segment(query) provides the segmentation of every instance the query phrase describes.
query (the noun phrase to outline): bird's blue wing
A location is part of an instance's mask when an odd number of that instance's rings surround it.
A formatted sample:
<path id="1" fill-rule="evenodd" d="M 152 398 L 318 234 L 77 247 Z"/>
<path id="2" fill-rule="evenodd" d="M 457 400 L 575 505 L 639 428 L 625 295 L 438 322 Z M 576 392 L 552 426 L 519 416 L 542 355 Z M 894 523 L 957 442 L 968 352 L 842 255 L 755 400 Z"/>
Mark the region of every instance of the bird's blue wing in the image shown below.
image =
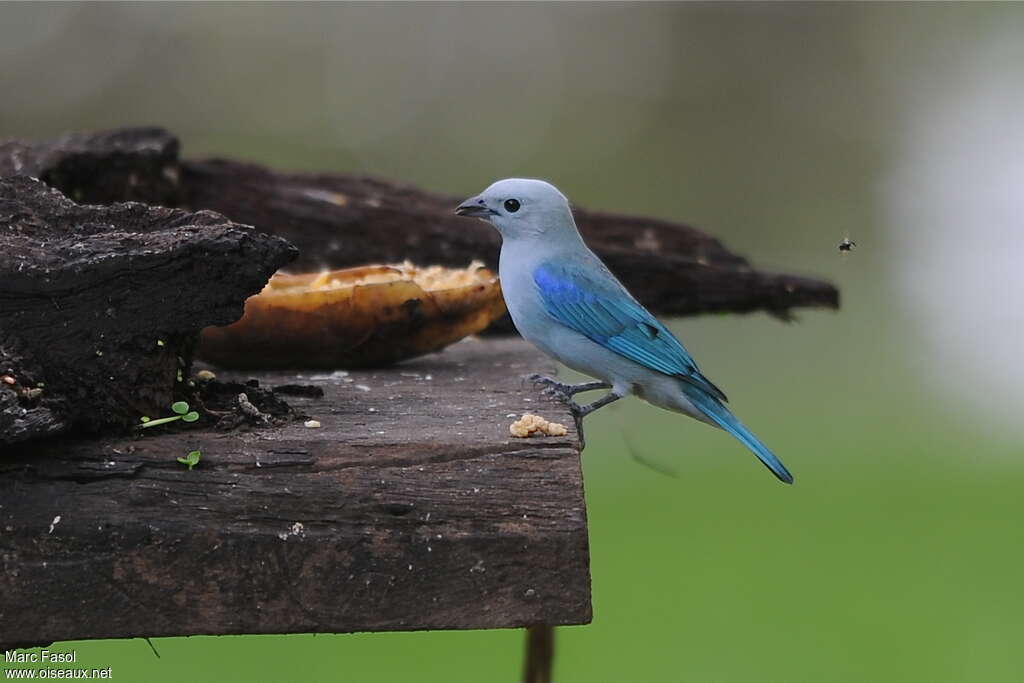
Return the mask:
<path id="1" fill-rule="evenodd" d="M 602 267 L 598 271 L 574 263 L 546 262 L 534 269 L 533 278 L 547 312 L 560 323 L 575 330 L 595 342 L 647 368 L 682 379 L 721 400 L 727 400 L 724 394 L 702 375 L 690 355 L 675 336 L 628 293 L 616 279 Z"/>

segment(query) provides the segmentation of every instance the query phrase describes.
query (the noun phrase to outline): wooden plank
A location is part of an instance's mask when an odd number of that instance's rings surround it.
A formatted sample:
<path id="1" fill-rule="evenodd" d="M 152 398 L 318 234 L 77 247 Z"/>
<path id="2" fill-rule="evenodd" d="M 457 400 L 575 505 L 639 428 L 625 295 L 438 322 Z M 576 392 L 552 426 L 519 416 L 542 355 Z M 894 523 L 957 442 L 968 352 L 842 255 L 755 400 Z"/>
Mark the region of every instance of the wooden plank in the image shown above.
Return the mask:
<path id="1" fill-rule="evenodd" d="M 160 434 L 39 442 L 7 447 L 0 463 L 0 645 L 40 643 L 72 639 L 213 634 L 327 632 L 515 627 L 536 624 L 581 624 L 591 619 L 588 541 L 578 446 L 569 413 L 522 379 L 524 373 L 553 371 L 550 362 L 520 339 L 466 340 L 448 350 L 389 369 L 329 375 L 273 373 L 252 374 L 264 385 L 316 384 L 325 390 L 322 398 L 287 397 L 292 406 L 323 424 L 318 430 L 299 422 L 283 427 L 224 433 L 201 431 L 179 423 Z M 532 410 L 568 425 L 569 436 L 514 439 L 509 434 L 510 415 Z M 194 449 L 202 450 L 201 463 L 191 472 L 174 460 Z"/>

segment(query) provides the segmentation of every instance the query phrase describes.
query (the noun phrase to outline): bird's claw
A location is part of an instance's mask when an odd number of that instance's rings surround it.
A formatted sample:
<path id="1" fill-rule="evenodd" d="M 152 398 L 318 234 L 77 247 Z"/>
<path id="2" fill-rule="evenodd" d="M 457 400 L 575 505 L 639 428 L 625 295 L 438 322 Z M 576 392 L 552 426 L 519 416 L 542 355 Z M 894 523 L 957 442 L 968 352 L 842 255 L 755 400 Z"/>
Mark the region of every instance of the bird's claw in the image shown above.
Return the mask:
<path id="1" fill-rule="evenodd" d="M 541 391 L 542 395 L 558 400 L 564 404 L 574 405 L 572 389 L 572 386 L 558 381 L 550 377 L 538 374 L 531 374 L 525 378 L 536 385 L 540 385 L 544 387 Z"/>
<path id="2" fill-rule="evenodd" d="M 565 404 L 574 404 L 572 394 L 565 390 L 559 387 L 548 387 L 543 389 L 541 393 L 546 396 L 553 398 Z"/>
<path id="3" fill-rule="evenodd" d="M 586 444 L 584 432 L 583 420 L 583 416 L 579 410 L 575 403 L 573 403 L 570 410 L 574 420 L 575 426 L 579 441 L 580 451 L 584 450 Z"/>
<path id="4" fill-rule="evenodd" d="M 558 386 L 565 386 L 560 382 L 552 377 L 536 373 L 525 376 L 525 379 L 537 385 Z"/>
<path id="5" fill-rule="evenodd" d="M 573 386 L 559 381 L 551 377 L 534 373 L 524 378 L 534 384 L 545 387 L 541 390 L 542 395 L 554 398 L 567 406 L 573 418 L 579 440 L 581 452 L 585 446 L 585 441 L 583 427 L 583 421 L 584 413 L 581 406 L 573 400 Z"/>

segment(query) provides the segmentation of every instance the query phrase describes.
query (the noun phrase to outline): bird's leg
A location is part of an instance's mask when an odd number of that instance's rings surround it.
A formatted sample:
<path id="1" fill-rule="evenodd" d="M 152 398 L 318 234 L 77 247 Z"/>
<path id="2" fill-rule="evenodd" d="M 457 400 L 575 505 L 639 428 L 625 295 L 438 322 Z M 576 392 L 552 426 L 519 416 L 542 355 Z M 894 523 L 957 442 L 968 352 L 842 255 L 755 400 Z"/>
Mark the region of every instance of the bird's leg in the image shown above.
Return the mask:
<path id="1" fill-rule="evenodd" d="M 595 390 L 606 389 L 611 388 L 611 385 L 602 381 L 594 381 L 590 382 L 586 382 L 574 385 L 570 385 L 571 394 L 574 395 L 578 393 Z"/>
<path id="2" fill-rule="evenodd" d="M 552 396 L 567 404 L 572 403 L 572 398 L 575 394 L 587 391 L 602 389 L 608 389 L 611 385 L 601 381 L 586 382 L 578 384 L 567 384 L 550 377 L 538 374 L 532 374 L 527 377 L 531 382 L 545 386 L 543 393 L 546 395 Z"/>
<path id="3" fill-rule="evenodd" d="M 576 406 L 574 413 L 578 414 L 580 419 L 590 414 L 600 408 L 622 398 L 622 395 L 616 393 L 613 391 L 600 398 L 584 406 Z"/>
<path id="4" fill-rule="evenodd" d="M 600 408 L 622 398 L 622 395 L 612 391 L 604 396 L 584 406 L 580 406 L 574 402 L 570 401 L 570 408 L 574 419 L 577 432 L 580 442 L 580 450 L 582 451 L 585 447 L 585 439 L 583 427 L 583 418 Z"/>
<path id="5" fill-rule="evenodd" d="M 583 392 L 602 389 L 611 389 L 611 384 L 601 381 L 595 381 L 576 384 L 567 384 L 550 377 L 538 374 L 533 374 L 526 377 L 526 379 L 536 384 L 545 386 L 543 393 L 559 400 L 569 407 L 575 422 L 577 433 L 579 437 L 581 451 L 585 446 L 585 440 L 583 428 L 583 418 L 596 410 L 617 400 L 623 396 L 613 391 L 591 403 L 581 406 L 572 399 L 574 395 Z"/>

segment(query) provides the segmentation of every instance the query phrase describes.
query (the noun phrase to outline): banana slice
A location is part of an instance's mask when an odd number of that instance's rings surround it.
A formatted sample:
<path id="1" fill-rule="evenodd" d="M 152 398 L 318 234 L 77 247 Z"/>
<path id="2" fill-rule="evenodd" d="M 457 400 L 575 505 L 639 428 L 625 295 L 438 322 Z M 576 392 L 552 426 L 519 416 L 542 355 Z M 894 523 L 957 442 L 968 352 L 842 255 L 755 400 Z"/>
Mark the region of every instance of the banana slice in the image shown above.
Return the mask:
<path id="1" fill-rule="evenodd" d="M 466 336 L 481 331 L 506 311 L 497 277 L 476 261 L 464 269 L 451 269 L 439 266 L 419 267 L 408 262 L 392 265 L 372 265 L 347 269 L 299 274 L 276 273 L 260 293 L 247 299 L 243 318 L 228 326 L 204 328 L 196 355 L 204 360 L 226 368 L 267 369 L 316 368 L 351 368 L 380 366 L 436 351 Z"/>

